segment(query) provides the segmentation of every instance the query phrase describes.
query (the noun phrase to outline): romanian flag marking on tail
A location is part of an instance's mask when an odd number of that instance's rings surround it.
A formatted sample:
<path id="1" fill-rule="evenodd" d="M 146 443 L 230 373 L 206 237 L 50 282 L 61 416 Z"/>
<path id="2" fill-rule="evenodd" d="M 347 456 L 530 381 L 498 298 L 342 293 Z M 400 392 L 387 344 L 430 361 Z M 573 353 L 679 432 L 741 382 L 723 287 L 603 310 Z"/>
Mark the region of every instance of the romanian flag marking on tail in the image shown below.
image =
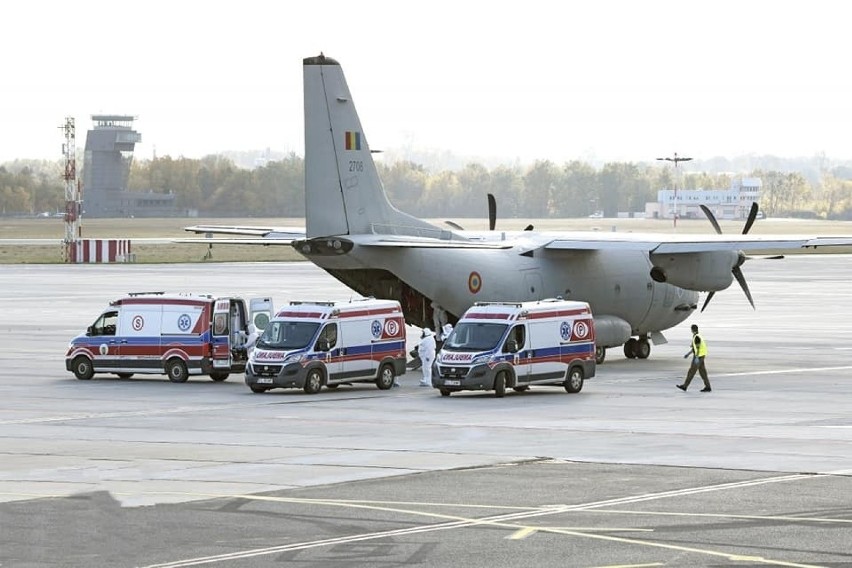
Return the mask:
<path id="1" fill-rule="evenodd" d="M 345 150 L 361 150 L 361 133 L 353 131 L 345 131 Z"/>

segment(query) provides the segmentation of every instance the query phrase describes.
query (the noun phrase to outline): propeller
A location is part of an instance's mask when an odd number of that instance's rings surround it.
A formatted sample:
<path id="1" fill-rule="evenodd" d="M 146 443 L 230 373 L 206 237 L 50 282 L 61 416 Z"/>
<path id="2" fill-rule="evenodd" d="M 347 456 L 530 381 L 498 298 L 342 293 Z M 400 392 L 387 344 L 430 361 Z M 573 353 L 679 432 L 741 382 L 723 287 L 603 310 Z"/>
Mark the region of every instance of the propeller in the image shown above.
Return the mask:
<path id="1" fill-rule="evenodd" d="M 732 269 L 732 273 L 749 301 L 753 309 L 756 308 L 747 283 L 741 269 L 742 264 L 749 258 L 740 250 L 738 260 Z M 757 216 L 759 207 L 757 203 L 753 202 L 746 221 L 742 231 L 743 235 L 747 234 L 754 223 Z M 710 222 L 717 234 L 722 234 L 721 228 L 712 211 L 705 205 L 701 203 L 700 207 Z M 703 312 L 716 292 L 710 290 L 701 308 L 701 312 Z M 782 256 L 773 258 L 784 258 Z"/>
<path id="2" fill-rule="evenodd" d="M 488 204 L 489 228 L 491 231 L 495 230 L 496 224 L 496 199 L 494 195 L 490 193 L 487 194 Z M 535 228 L 532 224 L 528 224 L 524 229 L 524 231 L 531 231 Z"/>
<path id="3" fill-rule="evenodd" d="M 494 231 L 496 226 L 496 199 L 494 195 L 490 193 L 487 194 L 488 208 L 489 231 Z M 446 219 L 444 222 L 455 229 L 464 231 L 464 228 L 455 222 Z M 532 224 L 528 224 L 524 229 L 524 231 L 531 231 L 535 228 Z"/>

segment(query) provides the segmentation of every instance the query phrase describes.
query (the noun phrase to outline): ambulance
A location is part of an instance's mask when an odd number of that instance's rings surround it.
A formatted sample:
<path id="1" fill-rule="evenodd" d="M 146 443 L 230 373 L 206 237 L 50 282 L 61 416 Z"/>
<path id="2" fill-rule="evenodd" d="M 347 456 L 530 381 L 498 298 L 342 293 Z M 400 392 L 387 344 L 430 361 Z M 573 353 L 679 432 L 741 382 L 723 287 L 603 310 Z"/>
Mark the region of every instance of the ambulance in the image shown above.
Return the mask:
<path id="1" fill-rule="evenodd" d="M 273 312 L 272 298 L 250 298 L 248 305 L 243 298 L 200 295 L 167 294 L 163 292 L 131 293 L 112 302 L 85 331 L 70 341 L 66 356 L 66 368 L 81 380 L 89 380 L 96 373 L 110 373 L 126 379 L 136 374 L 166 374 L 171 382 L 182 383 L 191 375 L 208 375 L 213 381 L 224 381 L 233 372 L 243 372 L 247 359 L 245 344 L 251 323 L 258 327 L 264 326 Z"/>
<path id="2" fill-rule="evenodd" d="M 593 316 L 587 303 L 556 298 L 531 302 L 478 302 L 464 313 L 439 352 L 433 365 L 432 386 L 440 390 L 442 397 L 463 390 L 481 390 L 494 391 L 497 398 L 504 397 L 507 387 L 521 393 L 534 385 L 562 385 L 568 393 L 579 393 L 586 379 L 595 376 L 595 333 Z"/>
<path id="3" fill-rule="evenodd" d="M 406 355 L 406 333 L 403 313 L 398 301 L 365 298 L 348 302 L 292 302 L 276 314 L 257 341 L 245 371 L 245 382 L 252 392 L 261 393 L 274 388 L 302 388 L 306 394 L 318 393 L 323 386 L 333 389 L 342 384 L 361 383 L 375 383 L 380 390 L 391 389 L 398 375 L 405 373 Z"/>

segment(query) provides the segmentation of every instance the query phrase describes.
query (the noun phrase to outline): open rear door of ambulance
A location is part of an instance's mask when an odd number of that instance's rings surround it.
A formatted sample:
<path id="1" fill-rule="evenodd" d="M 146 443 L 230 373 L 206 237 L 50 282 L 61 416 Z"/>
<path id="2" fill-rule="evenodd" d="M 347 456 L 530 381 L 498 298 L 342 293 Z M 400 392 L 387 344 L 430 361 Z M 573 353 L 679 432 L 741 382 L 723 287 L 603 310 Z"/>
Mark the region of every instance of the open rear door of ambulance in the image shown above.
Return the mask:
<path id="1" fill-rule="evenodd" d="M 250 320 L 254 325 L 258 333 L 262 333 L 274 313 L 273 301 L 271 297 L 266 297 L 262 298 L 251 298 L 249 301 Z"/>
<path id="2" fill-rule="evenodd" d="M 212 365 L 215 370 L 229 371 L 231 367 L 230 328 L 230 299 L 225 298 L 215 300 L 213 315 L 212 335 L 211 339 L 212 343 Z"/>

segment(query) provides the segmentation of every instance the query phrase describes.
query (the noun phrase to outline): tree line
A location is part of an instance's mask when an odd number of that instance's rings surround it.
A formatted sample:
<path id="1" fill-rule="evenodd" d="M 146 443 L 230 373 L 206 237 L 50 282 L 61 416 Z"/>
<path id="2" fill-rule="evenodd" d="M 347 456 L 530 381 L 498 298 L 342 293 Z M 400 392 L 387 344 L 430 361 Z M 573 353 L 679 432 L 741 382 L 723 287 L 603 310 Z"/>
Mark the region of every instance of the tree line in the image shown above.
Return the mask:
<path id="1" fill-rule="evenodd" d="M 543 159 L 528 165 L 499 165 L 488 167 L 474 161 L 456 170 L 434 170 L 412 161 L 403 160 L 377 163 L 379 174 L 391 201 L 398 209 L 423 217 L 480 217 L 486 215 L 485 194 L 495 194 L 503 218 L 556 218 L 583 217 L 600 210 L 609 217 L 625 211 L 644 211 L 646 202 L 656 202 L 658 189 L 673 189 L 675 182 L 672 167 L 658 164 L 611 162 L 597 167 L 579 160 L 559 164 Z M 195 210 L 203 216 L 303 217 L 304 213 L 304 159 L 293 153 L 254 169 L 240 168 L 224 156 L 208 156 L 201 159 L 163 157 L 133 161 L 127 188 L 132 191 L 151 191 L 174 194 L 177 211 Z M 742 174 L 699 172 L 680 175 L 678 190 L 728 188 L 737 177 L 754 177 L 762 179 L 761 207 L 768 216 L 811 215 L 834 219 L 852 219 L 852 171 L 846 166 L 807 177 L 801 172 L 757 169 Z M 14 161 L 0 166 L 0 214 L 23 215 L 64 210 L 64 186 L 61 161 Z"/>

